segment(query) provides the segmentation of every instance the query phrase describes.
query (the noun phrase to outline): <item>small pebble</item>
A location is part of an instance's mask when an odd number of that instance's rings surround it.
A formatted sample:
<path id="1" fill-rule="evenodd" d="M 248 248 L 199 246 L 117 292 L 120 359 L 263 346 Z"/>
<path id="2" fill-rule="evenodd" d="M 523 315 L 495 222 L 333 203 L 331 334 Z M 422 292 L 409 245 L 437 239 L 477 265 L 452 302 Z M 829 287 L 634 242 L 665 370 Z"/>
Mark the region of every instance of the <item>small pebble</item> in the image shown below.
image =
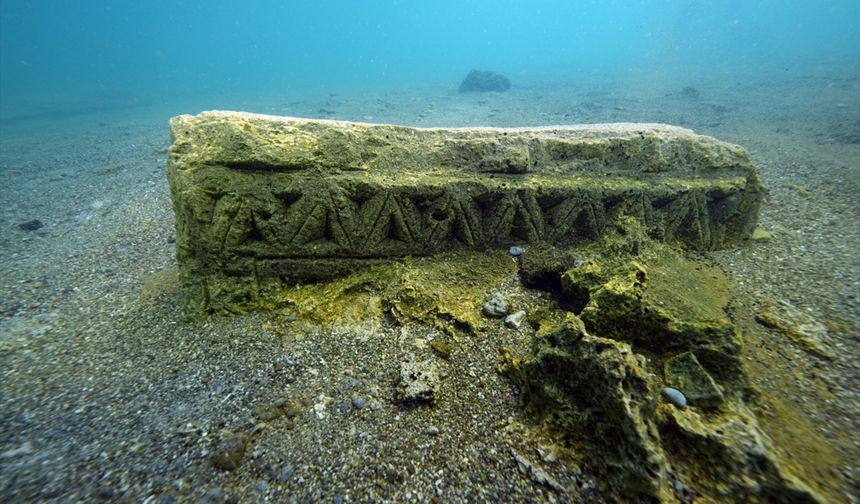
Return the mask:
<path id="1" fill-rule="evenodd" d="M 262 492 L 266 492 L 269 490 L 269 486 L 265 481 L 261 480 L 255 484 L 255 488 L 259 491 Z"/>
<path id="2" fill-rule="evenodd" d="M 520 310 L 507 316 L 504 323 L 508 327 L 515 329 L 519 329 L 522 323 L 522 321 L 526 315 L 526 311 Z"/>
<path id="3" fill-rule="evenodd" d="M 524 253 L 524 249 L 522 247 L 518 246 L 511 246 L 509 250 L 509 254 L 514 257 L 518 257 Z"/>
<path id="4" fill-rule="evenodd" d="M 292 476 L 293 472 L 293 468 L 291 466 L 287 466 L 282 468 L 280 473 L 277 478 L 277 481 L 282 483 L 288 481 L 291 476 Z"/>
<path id="5" fill-rule="evenodd" d="M 685 408 L 687 404 L 687 400 L 682 392 L 674 388 L 669 387 L 665 387 L 662 391 L 663 397 L 670 403 L 674 405 L 679 408 Z"/>
<path id="6" fill-rule="evenodd" d="M 440 429 L 438 427 L 434 426 L 430 426 L 427 430 L 427 434 L 433 436 L 437 435 L 440 433 Z"/>
<path id="7" fill-rule="evenodd" d="M 352 400 L 352 404 L 355 408 L 360 410 L 364 408 L 366 404 L 364 399 L 360 397 L 353 397 Z"/>
<path id="8" fill-rule="evenodd" d="M 491 299 L 484 304 L 482 310 L 485 315 L 490 317 L 499 318 L 505 316 L 508 311 L 508 307 L 500 292 L 495 292 Z"/>
<path id="9" fill-rule="evenodd" d="M 219 487 L 215 487 L 210 489 L 205 493 L 203 502 L 222 502 L 224 497 L 223 492 Z"/>

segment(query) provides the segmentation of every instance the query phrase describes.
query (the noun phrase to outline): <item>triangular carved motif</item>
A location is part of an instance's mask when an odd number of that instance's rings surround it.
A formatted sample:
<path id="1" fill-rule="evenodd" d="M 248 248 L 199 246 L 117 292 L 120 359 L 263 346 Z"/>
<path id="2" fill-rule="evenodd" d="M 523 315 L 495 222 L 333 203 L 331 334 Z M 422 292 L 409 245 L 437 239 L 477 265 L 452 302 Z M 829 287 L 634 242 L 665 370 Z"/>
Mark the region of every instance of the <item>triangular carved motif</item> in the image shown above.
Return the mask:
<path id="1" fill-rule="evenodd" d="M 391 194 L 380 194 L 369 199 L 361 209 L 363 228 L 369 230 L 364 238 L 366 246 L 372 248 L 377 246 L 385 240 L 392 240 L 410 243 L 420 240 L 420 218 L 414 206 L 407 199 L 401 200 Z"/>

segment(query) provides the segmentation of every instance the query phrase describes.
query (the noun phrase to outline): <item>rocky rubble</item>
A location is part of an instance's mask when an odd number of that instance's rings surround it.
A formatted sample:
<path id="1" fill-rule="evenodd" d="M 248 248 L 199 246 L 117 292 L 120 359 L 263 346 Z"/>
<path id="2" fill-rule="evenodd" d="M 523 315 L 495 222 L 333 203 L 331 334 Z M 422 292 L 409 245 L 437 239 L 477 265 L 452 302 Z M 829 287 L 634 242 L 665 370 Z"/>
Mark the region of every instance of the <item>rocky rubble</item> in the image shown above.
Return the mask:
<path id="1" fill-rule="evenodd" d="M 620 234 L 578 251 L 586 260 L 562 274 L 563 295 L 574 297 L 582 310 L 568 313 L 563 322 L 541 325 L 530 352 L 523 355 L 505 354 L 503 370 L 519 384 L 525 409 L 551 434 L 564 442 L 573 457 L 583 458 L 595 466 L 624 499 L 644 494 L 668 502 L 696 497 L 709 501 L 823 502 L 823 498 L 788 471 L 773 443 L 760 427 L 755 415 L 756 398 L 740 359 L 741 345 L 736 330 L 722 309 L 728 301 L 725 279 L 717 270 L 683 256 L 673 248 L 649 241 L 630 223 L 620 225 Z M 625 253 L 633 239 L 637 241 L 636 253 Z M 673 390 L 683 395 L 677 401 L 664 391 Z"/>

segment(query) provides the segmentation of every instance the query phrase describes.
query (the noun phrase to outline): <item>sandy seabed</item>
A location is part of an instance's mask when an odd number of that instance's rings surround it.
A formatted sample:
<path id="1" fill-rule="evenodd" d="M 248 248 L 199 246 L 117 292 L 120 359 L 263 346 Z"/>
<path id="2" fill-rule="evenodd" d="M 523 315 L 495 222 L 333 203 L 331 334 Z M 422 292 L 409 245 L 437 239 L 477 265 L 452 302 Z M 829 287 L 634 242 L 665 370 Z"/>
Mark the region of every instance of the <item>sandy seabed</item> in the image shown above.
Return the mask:
<path id="1" fill-rule="evenodd" d="M 554 461 L 551 446 L 519 434 L 524 424 L 514 385 L 496 372 L 498 346 L 527 347 L 531 334 L 506 329 L 459 341 L 445 371 L 439 399 L 433 407 L 400 409 L 392 399 L 392 375 L 407 356 L 431 352 L 422 344 L 436 337 L 435 329 L 418 324 L 399 327 L 385 321 L 363 328 L 320 328 L 305 324 L 284 334 L 267 331 L 277 314 L 255 313 L 237 317 L 213 317 L 202 323 L 182 323 L 177 307 L 172 212 L 164 174 L 169 116 L 203 110 L 194 104 L 24 115 L 0 121 L 0 212 L 0 497 L 5 501 L 281 501 L 602 501 L 609 491 L 584 468 Z M 748 370 L 762 397 L 761 423 L 787 458 L 800 461 L 799 476 L 835 502 L 859 498 L 860 457 L 860 161 L 860 75 L 823 70 L 811 75 L 686 81 L 644 89 L 634 85 L 594 83 L 520 85 L 505 93 L 457 94 L 455 87 L 212 101 L 204 108 L 241 109 L 262 113 L 427 126 L 523 126 L 640 121 L 675 124 L 748 148 L 768 192 L 759 223 L 773 238 L 707 254 L 736 283 L 734 323 L 760 343 L 745 350 Z M 829 329 L 824 341 L 833 361 L 810 355 L 783 334 L 754 322 L 762 304 L 786 301 Z M 209 463 L 212 442 L 223 429 L 254 431 L 262 406 L 286 398 L 296 404 L 295 418 L 272 423 L 257 435 L 239 469 L 219 472 Z M 516 459 L 529 459 L 564 488 L 541 484 Z M 511 299 L 531 295 L 512 277 L 497 286 Z M 20 224 L 37 218 L 43 227 L 23 230 Z M 797 439 L 797 432 L 815 432 L 811 439 Z"/>

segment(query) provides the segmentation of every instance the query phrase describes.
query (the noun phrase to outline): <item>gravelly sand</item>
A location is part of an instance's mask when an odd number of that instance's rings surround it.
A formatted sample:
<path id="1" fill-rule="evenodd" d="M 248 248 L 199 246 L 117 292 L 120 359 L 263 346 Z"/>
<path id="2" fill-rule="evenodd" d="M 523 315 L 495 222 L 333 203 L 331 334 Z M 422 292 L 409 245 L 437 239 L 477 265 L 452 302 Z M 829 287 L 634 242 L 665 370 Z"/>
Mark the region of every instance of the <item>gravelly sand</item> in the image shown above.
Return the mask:
<path id="1" fill-rule="evenodd" d="M 462 337 L 445 369 L 438 405 L 400 410 L 392 400 L 392 375 L 410 355 L 432 356 L 424 344 L 436 335 L 429 326 L 396 327 L 385 321 L 362 328 L 322 330 L 300 323 L 282 324 L 275 314 L 257 313 L 187 325 L 178 316 L 172 241 L 173 221 L 164 173 L 168 116 L 201 110 L 198 106 L 126 109 L 60 117 L 41 117 L 0 122 L 1 217 L 0 222 L 0 495 L 5 500 L 105 500 L 164 502 L 238 500 L 428 501 L 435 496 L 444 501 L 601 500 L 601 484 L 586 471 L 554 461 L 551 442 L 521 435 L 527 420 L 518 413 L 516 389 L 495 371 L 499 345 L 525 348 L 532 334 L 488 326 L 479 340 Z M 737 293 L 731 313 L 749 341 L 745 357 L 763 397 L 762 421 L 785 455 L 804 463 L 803 475 L 814 483 L 822 472 L 842 485 L 826 490 L 833 500 L 857 498 L 860 448 L 860 198 L 860 77 L 829 73 L 789 79 L 763 77 L 713 85 L 692 81 L 656 91 L 596 83 L 564 87 L 541 85 L 517 87 L 505 94 L 461 95 L 448 89 L 213 102 L 206 108 L 241 109 L 264 113 L 429 126 L 515 126 L 624 121 L 663 122 L 687 127 L 748 148 L 770 193 L 759 221 L 774 239 L 707 255 L 735 280 Z M 826 344 L 836 359 L 827 362 L 805 352 L 788 338 L 753 321 L 762 303 L 786 300 L 829 328 Z M 295 403 L 297 418 L 274 421 L 257 434 L 242 467 L 230 473 L 212 469 L 207 456 L 221 429 L 254 430 L 255 408 L 283 398 Z M 535 482 L 532 474 L 518 469 L 515 453 L 544 469 L 565 491 Z M 509 298 L 552 303 L 523 289 L 514 275 L 497 285 Z M 23 231 L 17 225 L 33 218 L 45 223 L 41 230 Z M 795 439 L 811 425 L 815 439 Z M 351 404 L 355 397 L 365 402 L 361 410 Z"/>

